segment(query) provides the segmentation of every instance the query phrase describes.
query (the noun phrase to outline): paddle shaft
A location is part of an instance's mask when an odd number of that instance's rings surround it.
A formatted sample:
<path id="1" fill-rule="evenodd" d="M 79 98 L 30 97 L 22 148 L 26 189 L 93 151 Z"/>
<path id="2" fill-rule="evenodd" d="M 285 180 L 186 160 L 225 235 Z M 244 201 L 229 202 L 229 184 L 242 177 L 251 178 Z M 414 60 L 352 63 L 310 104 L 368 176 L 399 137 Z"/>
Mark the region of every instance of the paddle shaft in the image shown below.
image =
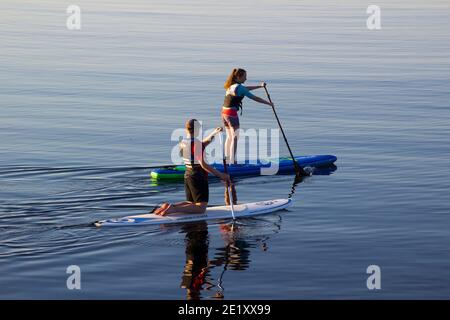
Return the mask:
<path id="1" fill-rule="evenodd" d="M 264 88 L 270 103 L 272 103 L 272 109 L 278 123 L 280 130 L 282 133 L 285 142 L 293 161 L 295 171 L 297 175 L 304 176 L 308 176 L 308 174 L 297 162 L 292 152 L 288 142 L 285 134 L 278 116 L 272 101 L 269 93 L 266 86 L 264 86 Z"/>
<path id="2" fill-rule="evenodd" d="M 223 148 L 223 161 L 224 173 L 227 174 L 228 174 L 228 168 L 226 160 L 225 147 L 225 142 L 222 136 L 222 133 L 220 133 L 220 138 Z M 232 195 L 230 185 L 227 181 L 226 183 L 226 187 L 228 191 L 228 198 L 230 203 L 230 207 L 233 219 L 234 221 L 235 219 L 233 203 Z"/>

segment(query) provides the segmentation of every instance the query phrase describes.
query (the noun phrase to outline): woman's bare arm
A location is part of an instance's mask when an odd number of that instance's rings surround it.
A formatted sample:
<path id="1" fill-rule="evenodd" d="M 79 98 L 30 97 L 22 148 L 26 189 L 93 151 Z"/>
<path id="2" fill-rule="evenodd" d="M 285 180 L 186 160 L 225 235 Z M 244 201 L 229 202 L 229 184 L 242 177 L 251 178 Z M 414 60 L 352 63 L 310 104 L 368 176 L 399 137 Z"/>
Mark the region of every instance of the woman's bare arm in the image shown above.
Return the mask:
<path id="1" fill-rule="evenodd" d="M 246 88 L 250 91 L 257 89 L 262 88 L 262 86 L 246 86 Z"/>
<path id="2" fill-rule="evenodd" d="M 229 176 L 219 171 L 211 166 L 210 166 L 204 159 L 200 161 L 200 164 L 203 169 L 209 173 L 210 173 L 218 177 L 228 183 L 230 183 L 230 179 Z"/>
<path id="3" fill-rule="evenodd" d="M 244 86 L 250 91 L 257 89 L 264 88 L 264 86 L 267 84 L 264 82 L 263 81 L 260 85 L 254 86 Z"/>
<path id="4" fill-rule="evenodd" d="M 224 128 L 218 127 L 209 135 L 204 139 L 203 139 L 202 143 L 203 143 L 205 147 L 209 145 L 213 140 L 214 136 L 224 130 L 222 129 Z"/>
<path id="5" fill-rule="evenodd" d="M 272 106 L 272 105 L 273 104 L 268 101 L 264 99 L 260 98 L 256 96 L 255 96 L 251 99 L 253 100 L 260 103 Z"/>

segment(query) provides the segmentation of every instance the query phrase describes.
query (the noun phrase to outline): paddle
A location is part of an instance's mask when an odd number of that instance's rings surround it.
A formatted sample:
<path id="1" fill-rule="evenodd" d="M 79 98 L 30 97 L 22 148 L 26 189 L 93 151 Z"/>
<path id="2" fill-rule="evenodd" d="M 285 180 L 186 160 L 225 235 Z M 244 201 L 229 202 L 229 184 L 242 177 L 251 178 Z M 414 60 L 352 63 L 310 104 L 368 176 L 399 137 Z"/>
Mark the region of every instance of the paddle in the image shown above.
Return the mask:
<path id="1" fill-rule="evenodd" d="M 225 147 L 225 143 L 221 133 L 219 134 L 220 140 L 221 145 L 222 143 L 223 151 L 223 159 L 224 173 L 227 174 L 228 174 L 228 169 L 226 160 Z M 232 195 L 230 185 L 227 181 L 226 186 L 226 187 L 228 191 L 228 199 L 230 204 L 231 214 L 232 212 L 233 222 L 235 219 L 233 203 Z"/>
<path id="2" fill-rule="evenodd" d="M 289 145 L 285 134 L 278 116 L 277 114 L 274 106 L 269 93 L 267 89 L 266 84 L 264 84 L 264 88 L 270 103 L 272 103 L 272 109 L 278 123 L 280 130 L 281 131 L 288 149 L 293 161 L 294 167 L 296 174 L 297 177 L 301 177 L 308 176 L 310 175 L 299 165 L 294 156 Z"/>

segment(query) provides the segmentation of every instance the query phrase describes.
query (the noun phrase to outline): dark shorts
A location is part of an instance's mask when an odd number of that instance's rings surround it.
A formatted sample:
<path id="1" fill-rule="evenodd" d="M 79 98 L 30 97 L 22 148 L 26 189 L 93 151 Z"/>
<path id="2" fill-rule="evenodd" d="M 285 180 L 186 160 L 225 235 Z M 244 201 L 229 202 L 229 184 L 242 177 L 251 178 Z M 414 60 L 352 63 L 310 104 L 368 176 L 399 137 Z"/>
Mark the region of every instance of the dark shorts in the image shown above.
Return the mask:
<path id="1" fill-rule="evenodd" d="M 238 116 L 233 116 L 222 114 L 222 118 L 224 126 L 228 128 L 239 129 L 240 125 Z"/>
<path id="2" fill-rule="evenodd" d="M 191 175 L 187 174 L 184 178 L 186 198 L 187 201 L 196 203 L 203 202 L 209 202 L 209 187 L 207 178 L 201 175 Z"/>

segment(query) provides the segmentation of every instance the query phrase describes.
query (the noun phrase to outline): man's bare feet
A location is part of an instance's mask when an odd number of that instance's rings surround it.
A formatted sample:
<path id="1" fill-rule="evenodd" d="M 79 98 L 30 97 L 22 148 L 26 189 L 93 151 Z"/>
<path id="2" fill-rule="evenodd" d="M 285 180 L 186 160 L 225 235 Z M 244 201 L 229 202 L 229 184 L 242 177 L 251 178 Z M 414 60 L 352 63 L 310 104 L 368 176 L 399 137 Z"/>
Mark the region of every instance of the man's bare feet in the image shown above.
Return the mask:
<path id="1" fill-rule="evenodd" d="M 162 213 L 166 208 L 167 210 L 168 205 L 169 206 L 171 205 L 168 203 L 163 203 L 160 207 L 156 209 L 153 213 L 157 215 L 161 215 L 161 211 Z"/>

